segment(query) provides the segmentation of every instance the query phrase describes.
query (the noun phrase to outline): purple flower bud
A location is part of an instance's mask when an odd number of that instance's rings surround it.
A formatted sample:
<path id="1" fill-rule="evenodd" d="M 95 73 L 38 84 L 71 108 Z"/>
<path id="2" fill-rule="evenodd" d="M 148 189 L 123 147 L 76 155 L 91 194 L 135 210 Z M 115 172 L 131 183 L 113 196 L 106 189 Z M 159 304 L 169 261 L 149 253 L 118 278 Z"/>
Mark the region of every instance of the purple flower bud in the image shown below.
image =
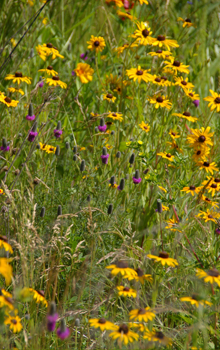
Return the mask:
<path id="1" fill-rule="evenodd" d="M 108 162 L 109 154 L 105 154 L 107 155 L 101 155 L 102 162 L 103 164 L 107 164 Z"/>
<path id="2" fill-rule="evenodd" d="M 72 73 L 72 76 L 75 76 L 75 71 L 72 71 L 71 75 Z"/>
<path id="3" fill-rule="evenodd" d="M 57 138 L 61 138 L 59 137 L 61 136 L 63 132 L 64 131 L 60 130 L 55 129 L 54 132 L 54 136 Z"/>
<path id="4" fill-rule="evenodd" d="M 27 120 L 34 120 L 35 118 L 34 112 L 33 111 L 33 107 L 32 103 L 30 103 L 29 108 L 28 115 L 26 117 Z"/>
<path id="5" fill-rule="evenodd" d="M 133 177 L 133 182 L 134 184 L 138 184 L 143 180 L 141 178 L 135 179 L 137 178 Z"/>
<path id="6" fill-rule="evenodd" d="M 28 141 L 33 142 L 38 134 L 38 132 L 30 131 L 28 138 Z"/>
<path id="7" fill-rule="evenodd" d="M 199 100 L 194 100 L 193 103 L 196 107 L 198 107 L 200 102 Z"/>
<path id="8" fill-rule="evenodd" d="M 65 320 L 63 318 L 61 321 L 61 324 L 60 328 L 57 329 L 57 335 L 60 339 L 64 340 L 65 339 L 69 336 L 70 332 L 69 328 L 67 328 L 65 324 Z"/>
<path id="9" fill-rule="evenodd" d="M 220 235 L 220 228 L 216 228 L 216 230 L 215 231 L 217 235 Z"/>
<path id="10" fill-rule="evenodd" d="M 10 146 L 6 146 L 6 147 L 1 146 L 1 150 L 5 152 L 10 150 Z"/>
<path id="11" fill-rule="evenodd" d="M 80 55 L 80 58 L 84 60 L 85 61 L 88 59 L 87 52 L 83 53 Z"/>
<path id="12" fill-rule="evenodd" d="M 104 126 L 99 125 L 98 128 L 100 132 L 105 132 L 107 128 L 107 125 L 102 125 Z"/>
<path id="13" fill-rule="evenodd" d="M 42 88 L 44 85 L 44 81 L 40 81 L 38 84 L 38 87 Z"/>
<path id="14" fill-rule="evenodd" d="M 29 116 L 31 115 L 27 115 L 26 118 L 26 119 L 31 121 L 35 119 L 35 115 Z"/>
<path id="15" fill-rule="evenodd" d="M 56 326 L 56 322 L 58 318 L 59 317 L 57 313 L 53 314 L 55 315 L 47 315 L 47 328 L 49 332 L 53 332 L 54 331 Z"/>

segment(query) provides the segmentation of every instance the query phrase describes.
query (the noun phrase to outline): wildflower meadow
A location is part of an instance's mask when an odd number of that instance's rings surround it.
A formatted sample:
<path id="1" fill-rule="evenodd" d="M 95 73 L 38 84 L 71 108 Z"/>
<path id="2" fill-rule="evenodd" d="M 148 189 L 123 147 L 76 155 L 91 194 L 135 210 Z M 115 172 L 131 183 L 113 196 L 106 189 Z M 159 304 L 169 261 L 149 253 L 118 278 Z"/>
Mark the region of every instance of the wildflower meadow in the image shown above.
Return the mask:
<path id="1" fill-rule="evenodd" d="M 207 0 L 1 0 L 0 89 L 0 219 L 0 349 L 29 350 L 67 349 L 90 350 L 146 349 L 205 350 L 220 349 L 220 147 L 220 0 Z"/>

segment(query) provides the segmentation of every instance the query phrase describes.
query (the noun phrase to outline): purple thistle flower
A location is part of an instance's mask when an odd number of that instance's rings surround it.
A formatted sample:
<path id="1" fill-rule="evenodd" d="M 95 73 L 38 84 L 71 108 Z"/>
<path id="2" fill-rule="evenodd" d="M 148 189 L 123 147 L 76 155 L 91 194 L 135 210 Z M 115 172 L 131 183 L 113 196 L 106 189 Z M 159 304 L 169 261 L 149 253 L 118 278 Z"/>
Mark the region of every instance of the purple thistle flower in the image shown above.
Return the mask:
<path id="1" fill-rule="evenodd" d="M 105 154 L 107 155 L 101 155 L 102 162 L 103 164 L 107 164 L 108 162 L 109 154 Z"/>
<path id="2" fill-rule="evenodd" d="M 138 184 L 143 180 L 140 178 L 139 171 L 140 170 L 136 170 L 135 174 L 133 178 L 133 182 L 134 184 Z"/>
<path id="3" fill-rule="evenodd" d="M 105 132 L 107 128 L 107 125 L 102 125 L 104 126 L 99 125 L 98 128 L 100 132 Z"/>
<path id="4" fill-rule="evenodd" d="M 64 340 L 65 339 L 69 336 L 70 332 L 69 328 L 67 328 L 65 324 L 65 320 L 63 318 L 61 321 L 61 325 L 57 330 L 57 335 L 60 339 Z"/>
<path id="5" fill-rule="evenodd" d="M 220 228 L 216 228 L 216 230 L 215 231 L 217 235 L 220 235 Z"/>
<path id="6" fill-rule="evenodd" d="M 10 150 L 10 146 L 5 146 L 7 147 L 1 146 L 1 150 L 5 152 Z"/>
<path id="7" fill-rule="evenodd" d="M 26 119 L 31 121 L 35 119 L 35 115 L 29 116 L 31 115 L 27 115 L 26 118 Z"/>
<path id="8" fill-rule="evenodd" d="M 27 120 L 31 120 L 30 121 L 35 119 L 35 116 L 33 111 L 33 107 L 32 103 L 30 103 L 29 108 L 28 115 L 26 117 Z"/>
<path id="9" fill-rule="evenodd" d="M 198 107 L 200 102 L 199 100 L 194 100 L 193 103 L 196 107 Z"/>
<path id="10" fill-rule="evenodd" d="M 61 134 L 62 136 L 63 131 L 61 130 L 55 129 L 54 131 L 54 135 L 56 138 L 60 138 Z"/>
<path id="11" fill-rule="evenodd" d="M 75 76 L 75 71 L 73 70 L 71 74 L 73 75 L 71 76 Z"/>
<path id="12" fill-rule="evenodd" d="M 85 61 L 88 59 L 87 52 L 83 53 L 80 55 L 80 58 L 84 60 Z"/>
<path id="13" fill-rule="evenodd" d="M 53 314 L 55 315 L 47 315 L 47 327 L 48 331 L 52 332 L 54 331 L 56 326 L 56 322 L 58 318 L 59 317 L 57 313 Z"/>
<path id="14" fill-rule="evenodd" d="M 33 142 L 38 134 L 38 132 L 37 131 L 33 131 L 31 130 L 28 137 L 28 141 Z"/>

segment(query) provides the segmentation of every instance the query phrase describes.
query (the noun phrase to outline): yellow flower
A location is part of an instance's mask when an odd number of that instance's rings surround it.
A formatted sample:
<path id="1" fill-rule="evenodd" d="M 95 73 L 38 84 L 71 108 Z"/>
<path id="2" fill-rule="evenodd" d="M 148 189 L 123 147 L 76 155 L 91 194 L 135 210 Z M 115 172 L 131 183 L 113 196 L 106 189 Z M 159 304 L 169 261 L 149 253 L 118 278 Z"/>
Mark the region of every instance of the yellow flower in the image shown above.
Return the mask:
<path id="1" fill-rule="evenodd" d="M 21 72 L 17 72 L 13 75 L 14 74 L 8 74 L 5 78 L 5 80 L 13 80 L 13 83 L 17 83 L 18 85 L 22 82 L 26 82 L 27 84 L 31 84 L 31 80 L 32 78 L 25 76 L 23 76 Z"/>
<path id="2" fill-rule="evenodd" d="M 196 187 L 193 185 L 192 185 L 188 187 L 184 187 L 181 191 L 183 191 L 187 193 L 191 193 L 191 194 L 193 197 L 195 192 L 197 195 L 200 191 L 202 187 Z"/>
<path id="3" fill-rule="evenodd" d="M 45 72 L 49 75 L 55 76 L 58 75 L 58 72 L 54 71 L 52 66 L 49 66 L 45 69 L 41 69 L 37 71 L 41 72 Z"/>
<path id="4" fill-rule="evenodd" d="M 205 304 L 210 306 L 213 304 L 205 300 L 197 294 L 193 294 L 192 297 L 183 297 L 179 299 L 184 302 L 184 301 L 189 302 L 192 304 L 190 305 L 195 305 L 198 309 L 199 305 L 205 305 Z"/>
<path id="5" fill-rule="evenodd" d="M 218 270 L 214 268 L 206 272 L 198 268 L 196 272 L 196 276 L 203 280 L 204 277 L 204 281 L 208 283 L 208 282 L 213 285 L 215 283 L 217 283 L 220 288 L 220 275 Z"/>
<path id="6" fill-rule="evenodd" d="M 167 193 L 167 190 L 163 187 L 158 185 L 159 188 L 166 193 Z"/>
<path id="7" fill-rule="evenodd" d="M 168 110 L 171 109 L 172 105 L 172 104 L 167 98 L 167 97 L 159 95 L 154 95 L 156 96 L 150 97 L 148 99 L 151 104 L 155 104 L 155 108 L 158 109 L 160 107 L 164 108 L 164 107 L 168 109 Z"/>
<path id="8" fill-rule="evenodd" d="M 147 330 L 147 328 L 144 324 L 140 323 L 129 322 L 128 324 L 130 328 L 139 328 L 137 329 L 141 332 L 145 332 L 143 331 Z"/>
<path id="9" fill-rule="evenodd" d="M 212 210 L 207 209 L 207 212 L 201 211 L 200 212 L 197 216 L 198 217 L 202 217 L 205 221 L 206 222 L 211 221 L 215 223 L 217 223 L 217 221 L 220 217 L 220 214 L 216 212 L 215 212 Z"/>
<path id="10" fill-rule="evenodd" d="M 88 49 L 93 50 L 91 51 L 95 50 L 96 52 L 96 53 L 103 51 L 104 47 L 106 46 L 104 38 L 99 36 L 100 37 L 96 37 L 92 35 L 90 39 L 90 41 L 87 41 L 88 47 Z"/>
<path id="11" fill-rule="evenodd" d="M 121 53 L 122 55 L 123 51 L 129 47 L 129 44 L 124 44 L 123 46 L 115 48 L 115 49 L 113 50 L 117 52 L 117 56 L 119 57 Z"/>
<path id="12" fill-rule="evenodd" d="M 138 83 L 141 83 L 142 80 L 146 82 L 147 82 L 151 81 L 152 77 L 152 75 L 146 72 L 150 71 L 150 69 L 148 70 L 142 70 L 140 65 L 138 68 L 132 68 L 126 71 L 126 73 L 130 79 L 133 79 L 134 81 L 138 80 Z"/>
<path id="13" fill-rule="evenodd" d="M 170 86 L 173 84 L 167 79 L 168 78 L 164 76 L 158 77 L 157 75 L 153 75 L 152 77 L 152 81 L 151 81 L 152 83 L 157 85 L 160 86 Z"/>
<path id="14" fill-rule="evenodd" d="M 8 243 L 8 240 L 6 236 L 0 236 L 0 248 L 4 248 L 5 250 L 6 251 L 7 251 L 12 254 L 13 252 L 11 245 Z"/>
<path id="15" fill-rule="evenodd" d="M 208 126 L 206 129 L 203 127 L 200 129 L 191 129 L 192 134 L 188 136 L 187 135 L 187 140 L 191 145 L 191 147 L 199 147 L 206 148 L 208 145 L 213 146 L 213 141 L 212 143 L 211 137 L 213 137 L 214 133 L 215 132 L 210 133 L 210 129 L 212 129 Z"/>
<path id="16" fill-rule="evenodd" d="M 172 53 L 169 51 L 158 50 L 154 52 L 149 52 L 148 54 L 153 57 L 156 56 L 160 58 L 166 59 L 164 58 L 169 58 L 169 56 L 172 56 Z"/>
<path id="17" fill-rule="evenodd" d="M 211 92 L 212 96 L 207 96 L 209 97 L 204 98 L 204 100 L 209 102 L 208 107 L 210 107 L 210 109 L 212 112 L 215 108 L 216 110 L 216 112 L 220 112 L 220 94 L 217 93 L 212 90 L 208 90 Z"/>
<path id="18" fill-rule="evenodd" d="M 194 150 L 193 159 L 196 163 L 197 162 L 201 160 L 205 161 L 210 152 L 210 149 L 206 147 L 207 148 L 203 147 L 201 147 L 199 148 Z"/>
<path id="19" fill-rule="evenodd" d="M 136 142 L 140 145 L 144 144 L 143 143 L 143 142 L 139 140 L 139 141 Z"/>
<path id="20" fill-rule="evenodd" d="M 56 148 L 56 147 L 49 145 L 47 145 L 45 150 L 46 152 L 46 153 L 50 154 L 51 153 L 55 154 Z"/>
<path id="21" fill-rule="evenodd" d="M 36 303 L 43 303 L 46 307 L 48 306 L 48 302 L 46 300 L 44 296 L 44 291 L 38 291 L 31 288 L 29 288 L 30 292 L 33 293 L 33 297 L 36 301 Z"/>
<path id="22" fill-rule="evenodd" d="M 178 264 L 177 260 L 172 258 L 169 258 L 169 254 L 166 252 L 164 251 L 159 253 L 159 256 L 155 256 L 150 254 L 147 255 L 148 258 L 156 260 L 156 262 L 160 262 L 162 265 L 163 266 L 167 265 L 173 267 L 177 266 Z"/>
<path id="23" fill-rule="evenodd" d="M 189 66 L 184 65 L 179 61 L 172 57 L 169 57 L 170 61 L 169 63 L 169 61 L 165 61 L 166 65 L 167 64 L 164 68 L 168 68 L 172 69 L 175 73 L 180 72 L 188 74 L 189 72 L 188 66 L 189 68 Z"/>
<path id="24" fill-rule="evenodd" d="M 127 287 L 122 286 L 118 286 L 117 288 L 119 292 L 118 291 L 119 296 L 130 297 L 136 298 L 137 294 L 137 293 L 134 289 Z"/>
<path id="25" fill-rule="evenodd" d="M 11 283 L 12 277 L 12 267 L 9 263 L 11 262 L 11 259 L 4 258 L 0 258 L 0 273 L 5 279 L 6 285 L 9 285 Z"/>
<path id="26" fill-rule="evenodd" d="M 189 90 L 186 92 L 186 95 L 192 100 L 200 100 L 200 99 L 199 95 L 194 92 L 195 91 Z"/>
<path id="27" fill-rule="evenodd" d="M 204 185 L 210 194 L 210 192 L 212 193 L 212 197 L 214 196 L 216 192 L 220 191 L 220 179 L 218 178 L 211 178 L 209 175 L 207 178 L 208 180 L 203 181 L 202 183 L 203 187 Z"/>
<path id="28" fill-rule="evenodd" d="M 132 21 L 136 20 L 136 17 L 133 16 L 128 12 L 118 10 L 117 12 L 118 16 L 122 18 L 122 19 L 127 18 L 131 20 Z"/>
<path id="29" fill-rule="evenodd" d="M 183 29 L 185 27 L 189 27 L 194 26 L 195 28 L 195 26 L 191 21 L 189 18 L 187 18 L 184 20 L 183 18 L 179 17 L 178 17 L 177 21 L 182 21 L 183 23 Z"/>
<path id="30" fill-rule="evenodd" d="M 161 152 L 156 154 L 163 157 L 162 158 L 166 159 L 172 162 L 173 160 L 174 162 L 174 156 L 169 153 Z"/>
<path id="31" fill-rule="evenodd" d="M 149 124 L 146 124 L 146 123 L 142 121 L 140 125 L 139 123 L 139 127 L 144 131 L 147 133 L 149 132 L 150 128 Z"/>
<path id="32" fill-rule="evenodd" d="M 137 43 L 140 45 L 150 45 L 152 41 L 152 37 L 150 36 L 152 33 L 151 29 L 150 28 L 148 25 L 148 23 L 142 22 L 138 22 L 137 20 L 136 24 L 138 29 L 135 30 L 134 34 L 133 34 L 130 36 L 136 39 L 135 43 Z"/>
<path id="33" fill-rule="evenodd" d="M 171 149 L 175 149 L 177 151 L 183 153 L 183 150 L 180 148 L 179 147 L 175 140 L 172 140 L 172 142 L 167 142 L 167 144 L 169 144 Z"/>
<path id="34" fill-rule="evenodd" d="M 21 89 L 16 88 L 12 87 L 8 87 L 10 88 L 7 88 L 9 92 L 13 93 L 16 92 L 21 93 L 19 94 L 24 95 L 24 91 Z"/>
<path id="35" fill-rule="evenodd" d="M 136 275 L 126 274 L 125 274 L 123 278 L 126 279 L 130 280 L 129 281 L 133 280 L 140 281 L 142 285 L 143 284 L 144 284 L 145 279 L 146 280 L 150 282 L 150 283 L 153 282 L 153 279 L 151 275 L 149 274 L 144 274 L 143 270 L 140 268 L 138 268 L 135 270 L 137 274 Z"/>
<path id="36" fill-rule="evenodd" d="M 45 26 L 48 22 L 48 18 L 46 16 L 42 21 L 42 22 Z"/>
<path id="37" fill-rule="evenodd" d="M 9 41 L 11 41 L 13 47 L 17 46 L 16 45 L 16 42 L 14 38 L 13 38 Z"/>
<path id="38" fill-rule="evenodd" d="M 52 56 L 53 61 L 56 57 L 64 58 L 64 56 L 63 56 L 59 53 L 58 49 L 53 46 L 54 45 L 50 43 L 46 43 L 48 44 L 38 45 L 36 48 L 37 51 L 40 57 L 45 61 L 48 56 L 52 55 Z"/>
<path id="39" fill-rule="evenodd" d="M 59 79 L 59 76 L 54 76 L 51 78 L 47 78 L 46 81 L 49 85 L 50 86 L 60 86 L 60 87 L 65 89 L 67 88 L 67 84 L 63 82 Z"/>
<path id="40" fill-rule="evenodd" d="M 141 6 L 142 5 L 145 3 L 147 5 L 148 5 L 148 1 L 146 0 L 138 0 Z"/>
<path id="41" fill-rule="evenodd" d="M 135 276 L 137 275 L 137 272 L 134 270 L 128 267 L 128 264 L 124 261 L 118 261 L 116 264 L 110 265 L 105 268 L 110 269 L 112 269 L 111 274 L 116 275 L 119 273 L 123 276 L 126 274 L 128 275 Z"/>
<path id="42" fill-rule="evenodd" d="M 178 116 L 180 118 L 186 119 L 187 120 L 191 122 L 195 122 L 199 119 L 195 117 L 192 117 L 190 113 L 191 112 L 186 111 L 188 112 L 178 113 L 174 113 L 171 115 Z"/>
<path id="43" fill-rule="evenodd" d="M 172 344 L 172 340 L 164 335 L 161 331 L 155 331 L 153 328 L 152 332 L 148 330 L 144 334 L 143 338 L 146 339 L 150 340 L 148 341 L 153 341 L 158 342 L 165 346 L 170 345 Z"/>
<path id="44" fill-rule="evenodd" d="M 93 77 L 94 71 L 90 66 L 89 64 L 83 63 L 78 63 L 76 68 L 74 70 L 77 76 L 80 78 L 81 82 L 85 84 L 93 80 Z"/>
<path id="45" fill-rule="evenodd" d="M 14 308 L 12 297 L 12 295 L 3 289 L 0 288 L 0 308 L 1 308 L 5 307 L 10 309 L 11 310 L 15 309 Z"/>
<path id="46" fill-rule="evenodd" d="M 123 113 L 111 112 L 109 110 L 109 115 L 108 113 L 107 117 L 112 119 L 115 120 L 123 121 L 122 114 Z"/>
<path id="47" fill-rule="evenodd" d="M 209 204 L 214 208 L 216 207 L 216 208 L 220 207 L 218 205 L 218 202 L 211 201 L 210 199 L 203 195 L 202 196 L 202 200 Z"/>
<path id="48" fill-rule="evenodd" d="M 128 317 L 132 320 L 133 318 L 135 321 L 146 322 L 149 320 L 152 321 L 155 317 L 156 316 L 154 312 L 151 311 L 150 307 L 145 307 L 147 308 L 142 308 L 133 310 L 129 312 L 130 317 Z"/>
<path id="49" fill-rule="evenodd" d="M 171 129 L 169 132 L 169 136 L 170 135 L 172 139 L 180 138 L 180 136 L 177 131 Z"/>
<path id="50" fill-rule="evenodd" d="M 115 331 L 108 335 L 114 339 L 118 339 L 118 343 L 119 345 L 124 342 L 125 346 L 126 345 L 130 342 L 132 342 L 136 340 L 138 340 L 139 336 L 138 334 L 130 330 L 128 326 L 124 324 L 121 325 L 117 327 L 119 328 Z"/>
<path id="51" fill-rule="evenodd" d="M 173 216 L 173 218 L 168 220 L 167 223 L 169 225 L 164 228 L 171 230 L 171 231 L 175 231 L 182 232 L 180 231 L 176 228 L 178 223 L 178 222 Z"/>
<path id="52" fill-rule="evenodd" d="M 113 102 L 114 103 L 116 99 L 117 98 L 110 93 L 105 94 L 103 95 L 103 99 L 109 101 L 109 102 Z"/>
<path id="53" fill-rule="evenodd" d="M 191 89 L 195 86 L 192 83 L 188 82 L 188 77 L 184 79 L 183 77 L 174 77 L 174 78 L 176 82 L 175 81 L 174 85 L 177 85 L 183 88 L 184 91 L 187 90 Z"/>
<path id="54" fill-rule="evenodd" d="M 158 35 L 157 38 L 152 38 L 152 45 L 155 46 L 163 47 L 164 46 L 166 47 L 169 52 L 170 50 L 170 48 L 175 47 L 173 48 L 179 47 L 179 46 L 176 40 L 166 39 L 167 38 L 163 35 Z"/>
<path id="55" fill-rule="evenodd" d="M 89 322 L 91 327 L 100 328 L 101 331 L 108 330 L 114 330 L 118 328 L 118 326 L 114 324 L 113 323 L 108 321 L 104 318 L 99 318 L 101 319 L 90 319 Z"/>
<path id="56" fill-rule="evenodd" d="M 17 310 L 14 310 L 14 316 L 12 316 L 8 314 L 7 317 L 4 322 L 5 325 L 10 325 L 10 329 L 14 332 L 12 333 L 17 333 L 21 331 L 23 327 L 21 323 L 21 320 L 19 316 L 17 316 Z"/>
<path id="57" fill-rule="evenodd" d="M 207 171 L 205 172 L 210 172 L 212 175 L 214 171 L 218 171 L 220 170 L 216 167 L 216 163 L 214 162 L 211 163 L 207 161 L 200 161 L 196 164 L 198 164 L 199 167 L 200 165 L 200 169 L 204 169 Z"/>

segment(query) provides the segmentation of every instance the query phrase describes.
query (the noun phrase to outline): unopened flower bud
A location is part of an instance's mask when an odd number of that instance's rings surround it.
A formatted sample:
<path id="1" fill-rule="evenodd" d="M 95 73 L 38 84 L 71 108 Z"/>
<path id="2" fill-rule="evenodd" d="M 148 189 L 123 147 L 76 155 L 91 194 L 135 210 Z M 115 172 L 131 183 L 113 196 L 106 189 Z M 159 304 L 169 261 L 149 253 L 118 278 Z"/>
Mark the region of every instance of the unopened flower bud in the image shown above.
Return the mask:
<path id="1" fill-rule="evenodd" d="M 40 217 L 42 217 L 42 219 L 45 215 L 45 207 L 43 207 L 41 208 Z"/>
<path id="2" fill-rule="evenodd" d="M 129 161 L 129 162 L 131 165 L 134 164 L 135 158 L 135 154 L 133 153 L 130 158 Z"/>
<path id="3" fill-rule="evenodd" d="M 157 211 L 158 213 L 162 213 L 162 201 L 159 199 L 157 199 Z"/>
<path id="4" fill-rule="evenodd" d="M 108 148 L 104 147 L 102 149 L 102 155 L 107 155 L 107 149 Z"/>
<path id="5" fill-rule="evenodd" d="M 116 153 L 116 157 L 119 158 L 121 157 L 121 152 L 119 151 Z"/>
<path id="6" fill-rule="evenodd" d="M 110 179 L 110 184 L 113 186 L 115 183 L 115 176 L 112 176 Z"/>
<path id="7" fill-rule="evenodd" d="M 125 181 L 123 177 L 120 182 L 120 186 L 119 184 L 118 189 L 122 191 L 123 190 L 125 186 Z"/>
<path id="8" fill-rule="evenodd" d="M 76 161 L 77 159 L 77 155 L 75 153 L 73 156 L 73 161 Z"/>
<path id="9" fill-rule="evenodd" d="M 57 130 L 61 130 L 61 121 L 58 121 L 57 126 L 56 130 L 57 128 Z"/>
<path id="10" fill-rule="evenodd" d="M 80 171 L 83 172 L 85 169 L 85 160 L 82 160 L 80 167 Z"/>
<path id="11" fill-rule="evenodd" d="M 112 214 L 113 210 L 113 204 L 110 204 L 108 207 L 108 213 L 109 215 Z"/>
<path id="12" fill-rule="evenodd" d="M 74 146 L 73 148 L 73 152 L 76 153 L 77 153 L 77 146 Z"/>
<path id="13" fill-rule="evenodd" d="M 70 146 L 69 142 L 67 142 L 66 141 L 65 146 L 67 150 L 71 147 Z"/>
<path id="14" fill-rule="evenodd" d="M 60 148 L 61 147 L 57 146 L 56 147 L 55 155 L 58 156 L 60 155 Z"/>
<path id="15" fill-rule="evenodd" d="M 78 317 L 76 320 L 75 318 L 75 326 L 78 327 L 80 326 L 80 321 Z"/>
<path id="16" fill-rule="evenodd" d="M 57 216 L 63 215 L 62 214 L 62 207 L 60 204 L 58 207 Z"/>

